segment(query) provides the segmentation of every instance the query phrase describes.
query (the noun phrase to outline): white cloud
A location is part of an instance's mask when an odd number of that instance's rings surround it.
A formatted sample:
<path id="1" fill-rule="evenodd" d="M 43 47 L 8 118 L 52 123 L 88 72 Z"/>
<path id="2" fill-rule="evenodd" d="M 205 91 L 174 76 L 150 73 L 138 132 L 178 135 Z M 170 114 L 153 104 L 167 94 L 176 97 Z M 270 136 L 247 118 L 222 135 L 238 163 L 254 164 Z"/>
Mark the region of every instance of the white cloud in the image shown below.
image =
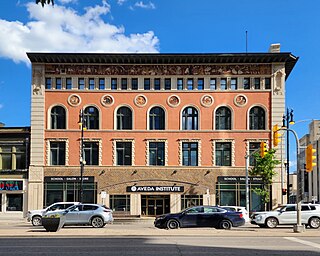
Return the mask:
<path id="1" fill-rule="evenodd" d="M 59 0 L 60 3 L 63 4 L 75 3 L 78 1 L 76 0 Z"/>
<path id="2" fill-rule="evenodd" d="M 138 2 L 137 2 L 133 5 L 136 7 L 138 7 L 146 9 L 155 9 L 155 7 L 154 3 L 150 2 L 149 3 L 145 3 L 142 1 Z"/>
<path id="3" fill-rule="evenodd" d="M 57 5 L 53 7 L 49 5 L 44 8 L 32 2 L 27 4 L 27 8 L 31 20 L 25 24 L 19 21 L 8 21 L 0 19 L 0 38 L 6 38 L 6 40 L 0 40 L 0 57 L 11 59 L 15 62 L 25 62 L 29 64 L 29 60 L 27 59 L 26 52 L 110 52 L 114 53 L 135 52 L 158 52 L 159 41 L 152 31 L 141 33 L 126 35 L 124 27 L 113 25 L 104 21 L 101 16 L 105 15 L 110 13 L 110 6 L 106 1 L 102 1 L 102 4 L 92 7 L 87 7 L 83 15 L 79 14 L 73 9 Z"/>
<path id="4" fill-rule="evenodd" d="M 118 5 L 122 5 L 128 0 L 117 0 Z"/>

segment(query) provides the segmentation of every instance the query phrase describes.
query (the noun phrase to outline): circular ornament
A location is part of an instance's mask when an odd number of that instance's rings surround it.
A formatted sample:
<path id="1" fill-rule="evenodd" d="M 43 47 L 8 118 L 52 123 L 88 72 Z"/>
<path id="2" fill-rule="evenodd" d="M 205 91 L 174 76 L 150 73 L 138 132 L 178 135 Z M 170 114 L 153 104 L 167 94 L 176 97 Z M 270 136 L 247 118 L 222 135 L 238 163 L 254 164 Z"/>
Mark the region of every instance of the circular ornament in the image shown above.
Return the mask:
<path id="1" fill-rule="evenodd" d="M 76 106 L 80 105 L 81 101 L 81 100 L 80 96 L 76 94 L 73 94 L 69 96 L 68 99 L 68 104 L 75 107 Z"/>
<path id="2" fill-rule="evenodd" d="M 213 105 L 214 101 L 213 97 L 210 95 L 203 95 L 201 98 L 200 102 L 202 106 L 207 107 L 209 107 Z"/>
<path id="3" fill-rule="evenodd" d="M 101 98 L 101 104 L 106 107 L 109 107 L 113 105 L 114 103 L 114 99 L 111 95 L 106 94 L 105 96 L 104 94 Z"/>
<path id="4" fill-rule="evenodd" d="M 140 94 L 142 95 L 137 95 L 134 100 L 135 105 L 139 107 L 144 107 L 147 103 L 147 99 L 144 95 Z"/>
<path id="5" fill-rule="evenodd" d="M 173 95 L 169 96 L 167 100 L 167 104 L 172 107 L 176 107 L 179 106 L 180 102 L 180 98 L 176 95 Z"/>
<path id="6" fill-rule="evenodd" d="M 234 100 L 234 104 L 239 107 L 244 107 L 248 102 L 248 100 L 246 96 L 242 94 L 238 94 L 240 95 L 235 96 Z"/>

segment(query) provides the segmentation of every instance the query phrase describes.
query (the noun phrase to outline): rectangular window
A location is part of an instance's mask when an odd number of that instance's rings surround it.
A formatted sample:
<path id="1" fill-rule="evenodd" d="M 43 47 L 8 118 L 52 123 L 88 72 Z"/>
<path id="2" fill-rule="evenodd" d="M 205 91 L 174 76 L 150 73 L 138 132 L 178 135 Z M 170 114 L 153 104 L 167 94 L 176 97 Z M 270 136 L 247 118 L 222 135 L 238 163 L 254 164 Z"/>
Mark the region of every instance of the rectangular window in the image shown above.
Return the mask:
<path id="1" fill-rule="evenodd" d="M 215 147 L 216 159 L 216 166 L 231 166 L 231 143 L 229 142 L 217 142 Z"/>
<path id="2" fill-rule="evenodd" d="M 105 88 L 105 79 L 103 78 L 99 78 L 99 90 L 104 90 Z"/>
<path id="3" fill-rule="evenodd" d="M 94 90 L 95 88 L 95 79 L 93 78 L 89 78 L 89 90 Z"/>
<path id="4" fill-rule="evenodd" d="M 271 90 L 271 79 L 269 78 L 265 78 L 265 89 L 269 90 L 270 88 Z"/>
<path id="5" fill-rule="evenodd" d="M 183 90 L 183 79 L 182 78 L 178 78 L 177 81 L 177 90 Z"/>
<path id="6" fill-rule="evenodd" d="M 194 79 L 191 78 L 187 79 L 187 90 L 193 90 L 193 80 Z"/>
<path id="7" fill-rule="evenodd" d="M 45 88 L 47 89 L 51 89 L 52 87 L 52 79 L 50 78 L 45 78 Z"/>
<path id="8" fill-rule="evenodd" d="M 72 90 L 72 79 L 70 78 L 66 78 L 66 89 L 70 90 L 71 88 Z"/>
<path id="9" fill-rule="evenodd" d="M 85 82 L 84 78 L 78 78 L 78 89 L 80 90 L 84 90 L 85 88 Z"/>
<path id="10" fill-rule="evenodd" d="M 121 89 L 123 90 L 127 90 L 127 78 L 122 78 L 121 81 Z"/>
<path id="11" fill-rule="evenodd" d="M 138 79 L 136 78 L 132 78 L 131 82 L 131 86 L 132 90 L 138 90 Z"/>
<path id="12" fill-rule="evenodd" d="M 204 79 L 203 78 L 199 78 L 198 81 L 198 90 L 204 90 Z"/>
<path id="13" fill-rule="evenodd" d="M 117 78 L 111 78 L 111 90 L 117 90 Z"/>
<path id="14" fill-rule="evenodd" d="M 260 78 L 254 78 L 254 88 L 256 89 L 260 89 Z"/>
<path id="15" fill-rule="evenodd" d="M 249 164 L 250 166 L 254 166 L 255 164 L 255 158 L 251 155 L 255 152 L 259 152 L 260 148 L 260 142 L 250 142 L 249 145 Z"/>
<path id="16" fill-rule="evenodd" d="M 150 90 L 150 79 L 149 78 L 145 78 L 144 81 L 144 90 Z"/>
<path id="17" fill-rule="evenodd" d="M 0 170 L 8 170 L 25 169 L 27 168 L 26 163 L 26 149 L 24 145 L 0 145 Z"/>
<path id="18" fill-rule="evenodd" d="M 231 82 L 230 80 L 231 84 L 231 90 L 237 90 L 237 78 L 231 78 Z"/>
<path id="19" fill-rule="evenodd" d="M 243 81 L 243 88 L 247 90 L 251 89 L 250 88 L 250 78 L 244 78 Z"/>
<path id="20" fill-rule="evenodd" d="M 203 205 L 203 195 L 181 195 L 181 210 L 185 209 L 190 207 Z"/>
<path id="21" fill-rule="evenodd" d="M 130 195 L 110 195 L 110 201 L 109 199 L 110 205 L 110 207 L 113 211 L 118 212 L 130 212 Z"/>
<path id="22" fill-rule="evenodd" d="M 99 143 L 97 142 L 85 142 L 84 144 L 83 142 L 84 159 L 86 163 L 86 165 L 98 165 L 99 153 Z"/>
<path id="23" fill-rule="evenodd" d="M 65 142 L 50 142 L 50 165 L 65 165 L 65 155 L 66 151 L 64 150 L 66 149 Z"/>
<path id="24" fill-rule="evenodd" d="M 197 166 L 198 164 L 198 143 L 196 142 L 183 142 L 182 145 L 183 166 Z"/>
<path id="25" fill-rule="evenodd" d="M 149 165 L 152 166 L 164 166 L 165 164 L 165 151 L 164 153 L 165 147 L 165 143 L 163 142 L 149 142 Z"/>
<path id="26" fill-rule="evenodd" d="M 220 89 L 223 90 L 227 90 L 227 79 L 225 78 L 221 78 L 220 83 Z"/>
<path id="27" fill-rule="evenodd" d="M 211 78 L 210 81 L 210 90 L 216 90 L 216 79 L 215 78 Z"/>
<path id="28" fill-rule="evenodd" d="M 171 79 L 169 78 L 165 78 L 165 90 L 171 90 Z"/>
<path id="29" fill-rule="evenodd" d="M 154 81 L 154 89 L 156 90 L 160 90 L 161 88 L 160 82 L 160 78 L 155 78 Z"/>
<path id="30" fill-rule="evenodd" d="M 56 78 L 56 89 L 57 89 L 61 90 L 62 88 L 62 79 L 60 78 Z"/>
<path id="31" fill-rule="evenodd" d="M 116 151 L 117 165 L 121 166 L 132 165 L 132 142 L 116 142 Z"/>

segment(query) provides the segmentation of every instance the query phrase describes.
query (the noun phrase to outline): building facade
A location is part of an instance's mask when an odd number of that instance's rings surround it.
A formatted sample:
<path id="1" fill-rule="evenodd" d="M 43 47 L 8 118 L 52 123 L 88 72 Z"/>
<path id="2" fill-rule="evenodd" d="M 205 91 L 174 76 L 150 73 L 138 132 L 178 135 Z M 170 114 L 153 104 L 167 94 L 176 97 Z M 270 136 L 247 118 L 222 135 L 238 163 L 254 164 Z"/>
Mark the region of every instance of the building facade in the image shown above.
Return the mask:
<path id="1" fill-rule="evenodd" d="M 245 205 L 245 156 L 259 148 L 260 142 L 264 141 L 270 144 L 272 137 L 272 125 L 281 123 L 285 105 L 285 81 L 298 59 L 290 53 L 270 52 L 253 54 L 62 54 L 56 53 L 27 53 L 32 64 L 31 159 L 29 186 L 29 208 L 40 208 L 56 201 L 79 201 L 81 161 L 84 165 L 83 174 L 83 201 L 103 203 L 120 213 L 151 216 L 169 212 L 175 212 L 193 204 Z M 280 178 L 278 174 L 272 187 L 272 204 L 277 204 L 281 197 Z M 259 198 L 253 191 L 250 195 L 250 210 L 259 210 L 262 206 Z M 261 181 L 256 177 L 250 177 L 250 188 L 261 186 Z M 79 123 L 83 124 L 83 134 Z"/>

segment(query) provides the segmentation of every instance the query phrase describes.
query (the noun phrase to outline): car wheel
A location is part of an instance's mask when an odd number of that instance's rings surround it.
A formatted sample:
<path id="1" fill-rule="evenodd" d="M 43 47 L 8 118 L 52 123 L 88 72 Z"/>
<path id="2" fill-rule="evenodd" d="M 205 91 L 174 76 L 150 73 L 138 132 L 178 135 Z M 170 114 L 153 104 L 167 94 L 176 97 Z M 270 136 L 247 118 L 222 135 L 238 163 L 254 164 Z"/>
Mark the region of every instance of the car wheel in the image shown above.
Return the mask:
<path id="1" fill-rule="evenodd" d="M 317 217 L 311 217 L 309 220 L 309 224 L 310 228 L 314 229 L 318 229 L 320 226 L 320 219 Z"/>
<path id="2" fill-rule="evenodd" d="M 232 225 L 232 223 L 228 220 L 222 220 L 220 223 L 219 227 L 222 229 L 228 230 L 231 229 Z"/>
<path id="3" fill-rule="evenodd" d="M 278 224 L 278 220 L 275 218 L 271 217 L 267 219 L 266 222 L 266 227 L 271 228 L 275 228 Z"/>
<path id="4" fill-rule="evenodd" d="M 32 225 L 35 226 L 41 226 L 42 224 L 42 220 L 41 216 L 34 216 L 32 219 Z"/>
<path id="5" fill-rule="evenodd" d="M 100 228 L 104 227 L 105 224 L 104 223 L 103 219 L 100 217 L 93 217 L 91 221 L 91 225 L 95 228 Z"/>
<path id="6" fill-rule="evenodd" d="M 172 220 L 168 220 L 167 224 L 167 228 L 170 229 L 176 229 L 180 227 L 178 226 L 180 226 L 178 221 L 177 220 L 171 219 Z"/>

